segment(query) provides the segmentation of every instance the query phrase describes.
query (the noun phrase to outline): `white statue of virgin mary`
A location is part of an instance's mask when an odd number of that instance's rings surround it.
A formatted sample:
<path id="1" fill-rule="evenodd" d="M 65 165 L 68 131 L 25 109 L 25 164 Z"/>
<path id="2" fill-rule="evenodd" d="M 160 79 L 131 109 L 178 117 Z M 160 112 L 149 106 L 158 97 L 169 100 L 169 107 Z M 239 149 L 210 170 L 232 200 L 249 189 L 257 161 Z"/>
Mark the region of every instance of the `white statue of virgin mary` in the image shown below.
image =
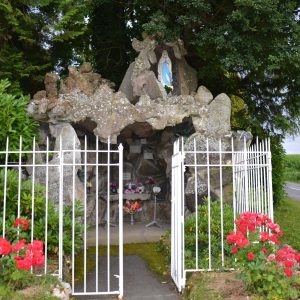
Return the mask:
<path id="1" fill-rule="evenodd" d="M 172 83 L 173 79 L 172 78 L 172 63 L 168 55 L 168 51 L 164 50 L 158 64 L 158 80 L 164 85 L 162 86 L 166 86 L 170 88 L 173 88 Z"/>

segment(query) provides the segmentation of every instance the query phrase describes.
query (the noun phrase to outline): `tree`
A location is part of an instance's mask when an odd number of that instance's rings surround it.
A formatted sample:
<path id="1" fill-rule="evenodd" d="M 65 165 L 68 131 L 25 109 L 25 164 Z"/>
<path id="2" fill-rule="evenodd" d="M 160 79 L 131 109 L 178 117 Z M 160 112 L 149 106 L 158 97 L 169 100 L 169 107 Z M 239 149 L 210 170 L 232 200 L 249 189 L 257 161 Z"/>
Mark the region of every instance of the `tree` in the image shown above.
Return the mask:
<path id="1" fill-rule="evenodd" d="M 49 54 L 42 46 L 42 28 L 43 24 L 39 18 L 34 18 L 36 11 L 28 5 L 23 4 L 25 1 L 11 1 L 5 0 L 0 2 L 0 79 L 8 78 L 12 84 L 9 88 L 14 91 L 22 91 L 26 93 L 32 89 L 37 89 L 41 87 L 43 73 L 47 72 L 51 67 Z"/>
<path id="2" fill-rule="evenodd" d="M 86 26 L 85 18 L 88 7 L 88 1 L 65 0 L 61 1 L 53 0 L 31 0 L 27 1 L 17 0 L 12 1 L 8 0 L 3 0 L 0 4 L 0 79 L 9 79 L 11 83 L 10 90 L 14 92 L 19 91 L 32 94 L 38 90 L 43 89 L 43 81 L 45 73 L 49 71 L 65 71 L 67 66 L 72 62 L 78 60 L 78 51 L 85 46 L 79 38 L 85 32 Z M 78 40 L 79 44 L 75 44 Z"/>
<path id="3" fill-rule="evenodd" d="M 264 129 L 271 132 L 285 131 L 297 127 L 299 120 L 300 103 L 299 98 L 300 82 L 299 67 L 300 61 L 298 5 L 297 1 L 261 0 L 234 0 L 215 1 L 199 0 L 195 1 L 179 0 L 152 1 L 137 0 L 128 2 L 110 1 L 102 1 L 94 8 L 93 15 L 98 24 L 106 24 L 114 10 L 115 19 L 118 23 L 123 22 L 123 26 L 113 26 L 109 40 L 103 38 L 102 44 L 97 44 L 97 51 L 103 53 L 102 62 L 97 60 L 100 71 L 109 55 L 104 50 L 114 43 L 119 43 L 118 33 L 127 32 L 124 37 L 131 38 L 133 33 L 141 37 L 142 30 L 160 39 L 172 40 L 177 37 L 182 38 L 188 48 L 188 62 L 197 69 L 200 82 L 205 85 L 216 94 L 223 92 L 241 97 L 247 103 L 252 120 L 250 126 L 257 126 L 259 131 L 262 123 Z M 107 33 L 107 27 L 95 26 L 92 19 L 91 28 L 94 36 L 104 36 L 104 29 Z M 108 2 L 112 4 L 109 9 L 108 16 L 106 7 Z M 113 7 L 116 2 L 118 7 Z M 108 77 L 114 76 L 108 73 Z"/>
<path id="4" fill-rule="evenodd" d="M 238 98 L 247 104 L 247 111 L 242 109 L 235 113 L 234 129 L 248 129 L 256 136 L 263 138 L 270 135 L 274 144 L 273 149 L 276 153 L 273 158 L 274 180 L 274 191 L 275 201 L 281 194 L 283 182 L 278 175 L 284 151 L 280 143 L 283 136 L 286 132 L 295 132 L 299 130 L 300 118 L 300 54 L 299 1 L 289 0 L 285 1 L 275 0 L 224 0 L 220 1 L 210 0 L 148 0 L 114 1 L 102 0 L 93 9 L 94 19 L 105 21 L 112 13 L 106 15 L 105 5 L 118 3 L 118 8 L 110 7 L 116 16 L 123 16 L 117 20 L 127 27 L 119 26 L 120 30 L 127 32 L 126 38 L 141 37 L 143 30 L 158 40 L 171 40 L 180 36 L 188 50 L 187 60 L 198 72 L 199 82 L 207 87 L 216 95 L 222 92 L 229 94 L 235 103 Z M 107 44 L 104 39 L 102 43 L 97 45 L 97 51 L 103 54 L 102 60 L 97 60 L 97 67 L 99 71 L 105 69 L 104 64 L 109 55 L 104 49 L 115 42 L 114 38 L 118 38 L 117 27 Z M 104 35 L 101 26 L 97 26 L 97 32 L 92 28 L 93 20 L 90 25 L 94 35 Z M 123 73 L 123 66 L 115 66 L 113 73 Z M 107 69 L 105 76 L 112 80 L 113 76 Z M 133 54 L 128 49 L 128 54 Z M 122 14 L 116 12 L 121 10 Z"/>

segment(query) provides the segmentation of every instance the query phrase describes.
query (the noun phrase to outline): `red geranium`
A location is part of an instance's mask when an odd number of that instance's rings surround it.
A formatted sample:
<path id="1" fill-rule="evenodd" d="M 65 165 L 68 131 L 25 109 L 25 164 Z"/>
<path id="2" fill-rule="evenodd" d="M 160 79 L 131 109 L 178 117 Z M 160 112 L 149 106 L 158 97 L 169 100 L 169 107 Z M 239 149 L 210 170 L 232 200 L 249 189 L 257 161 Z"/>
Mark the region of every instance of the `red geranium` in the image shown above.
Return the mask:
<path id="1" fill-rule="evenodd" d="M 12 246 L 12 252 L 16 252 L 21 250 L 25 248 L 26 244 L 26 240 L 24 239 L 21 240 Z"/>
<path id="2" fill-rule="evenodd" d="M 8 241 L 4 238 L 0 238 L 0 255 L 7 255 L 11 253 L 12 249 L 10 242 Z"/>
<path id="3" fill-rule="evenodd" d="M 26 270 L 30 270 L 31 266 L 32 266 L 32 262 L 30 258 L 28 257 L 26 257 L 22 259 L 17 259 L 16 262 L 16 266 L 17 268 Z"/>
<path id="4" fill-rule="evenodd" d="M 255 256 L 253 252 L 250 252 L 250 254 L 249 252 L 247 256 L 248 260 L 253 261 L 255 257 Z"/>
<path id="5" fill-rule="evenodd" d="M 268 253 L 267 249 L 265 248 L 261 248 L 261 251 L 266 254 Z"/>
<path id="6" fill-rule="evenodd" d="M 284 270 L 284 271 L 286 275 L 286 276 L 291 277 L 293 276 L 293 274 L 292 270 L 291 270 L 287 268 Z"/>
<path id="7" fill-rule="evenodd" d="M 17 218 L 14 223 L 14 225 L 13 223 L 14 228 L 20 227 L 18 226 L 23 225 L 22 228 L 25 232 L 27 230 L 29 225 L 29 221 L 27 219 Z"/>
<path id="8" fill-rule="evenodd" d="M 233 247 L 231 252 L 234 254 L 237 254 L 238 252 L 238 248 L 235 246 Z"/>

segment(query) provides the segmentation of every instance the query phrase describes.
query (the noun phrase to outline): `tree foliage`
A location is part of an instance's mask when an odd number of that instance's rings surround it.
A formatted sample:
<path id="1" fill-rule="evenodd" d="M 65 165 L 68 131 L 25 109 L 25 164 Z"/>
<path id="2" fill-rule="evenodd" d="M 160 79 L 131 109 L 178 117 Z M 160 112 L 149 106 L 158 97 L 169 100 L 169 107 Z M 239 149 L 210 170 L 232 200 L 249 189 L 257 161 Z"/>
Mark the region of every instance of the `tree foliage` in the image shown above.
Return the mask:
<path id="1" fill-rule="evenodd" d="M 74 64 L 87 60 L 91 61 L 95 69 L 105 77 L 120 84 L 127 67 L 136 55 L 130 45 L 133 37 L 141 38 L 143 31 L 160 40 L 170 40 L 180 37 L 184 42 L 188 50 L 187 60 L 198 72 L 199 82 L 209 88 L 215 95 L 222 92 L 239 97 L 247 104 L 250 117 L 247 125 L 259 131 L 278 133 L 295 130 L 299 124 L 300 108 L 299 92 L 300 88 L 300 57 L 299 0 L 224 0 L 220 1 L 208 0 L 131 0 L 127 1 L 105 0 L 62 0 L 45 0 L 15 1 L 3 0 L 0 5 L 0 62 L 0 78 L 9 78 L 13 84 L 21 86 L 23 92 L 34 92 L 42 85 L 42 75 L 51 68 L 63 74 L 68 64 Z"/>
<path id="2" fill-rule="evenodd" d="M 300 117 L 300 26 L 300 0 L 294 0 L 164 0 L 130 0 L 126 1 L 112 0 L 2 0 L 0 4 L 0 79 L 7 78 L 12 82 L 11 90 L 18 90 L 32 94 L 43 86 L 43 77 L 46 71 L 52 70 L 64 75 L 69 64 L 77 64 L 83 61 L 91 61 L 95 70 L 107 78 L 119 85 L 130 63 L 136 55 L 131 46 L 132 37 L 142 38 L 143 31 L 160 41 L 182 38 L 188 51 L 187 60 L 198 72 L 199 83 L 210 89 L 214 95 L 224 92 L 231 96 L 233 103 L 234 128 L 250 129 L 254 135 L 260 137 L 271 136 L 278 142 L 286 132 L 293 133 L 299 131 Z M 277 149 L 282 154 L 282 149 Z"/>
<path id="3" fill-rule="evenodd" d="M 88 7 L 85 1 L 66 0 L 62 1 L 54 0 L 30 0 L 26 1 L 18 0 L 2 0 L 0 3 L 0 79 L 9 79 L 12 83 L 10 87 L 10 91 L 21 91 L 24 93 L 33 93 L 43 88 L 43 79 L 46 72 L 55 69 L 60 70 L 75 60 L 77 52 L 83 47 L 75 44 L 77 40 L 85 31 L 86 27 L 84 18 Z"/>

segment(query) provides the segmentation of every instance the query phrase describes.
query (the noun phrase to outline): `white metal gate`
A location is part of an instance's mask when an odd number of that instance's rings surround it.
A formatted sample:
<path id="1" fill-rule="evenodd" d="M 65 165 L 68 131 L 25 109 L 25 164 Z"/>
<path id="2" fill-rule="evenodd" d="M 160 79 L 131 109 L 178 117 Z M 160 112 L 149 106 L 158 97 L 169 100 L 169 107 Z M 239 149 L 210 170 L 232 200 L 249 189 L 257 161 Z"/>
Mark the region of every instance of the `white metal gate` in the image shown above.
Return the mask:
<path id="1" fill-rule="evenodd" d="M 44 242 L 45 263 L 43 268 L 31 268 L 31 272 L 57 275 L 61 280 L 70 281 L 73 295 L 99 295 L 114 294 L 123 296 L 123 152 L 123 146 L 116 147 L 108 140 L 107 144 L 99 143 L 98 137 L 93 138 L 94 147 L 88 148 L 89 139 L 85 136 L 80 142 L 74 134 L 74 140 L 66 139 L 61 136 L 56 139 L 54 149 L 50 147 L 51 143 L 47 137 L 44 149 L 39 149 L 34 138 L 31 150 L 24 150 L 21 136 L 18 149 L 11 149 L 8 137 L 5 149 L 0 149 L 0 192 L 2 203 L 0 213 L 2 237 L 10 239 L 9 230 L 13 218 L 25 218 L 29 221 L 30 241 L 38 239 Z M 111 257 L 111 226 L 116 226 L 118 238 L 117 256 Z M 111 180 L 116 180 L 117 184 L 114 197 L 111 197 Z M 77 213 L 77 204 L 83 208 L 82 214 Z M 114 218 L 110 215 L 113 204 L 115 208 Z M 103 220 L 104 229 L 98 225 Z M 59 263 L 52 263 L 56 256 Z M 81 254 L 74 254 L 80 248 Z M 79 279 L 75 277 L 81 272 Z M 100 238 L 103 243 L 100 247 Z M 53 235 L 54 230 L 58 235 Z M 114 198 L 115 202 L 110 201 Z"/>
<path id="2" fill-rule="evenodd" d="M 182 153 L 180 150 L 180 140 L 178 139 L 174 144 L 174 154 L 172 158 L 172 193 L 171 198 L 172 204 L 171 208 L 172 212 L 171 219 L 171 275 L 180 292 L 182 286 L 184 286 L 184 220 L 184 169 L 183 162 L 184 158 Z"/>
<path id="3" fill-rule="evenodd" d="M 273 220 L 272 170 L 271 163 L 270 140 L 258 141 L 248 148 L 246 139 L 238 142 L 231 138 L 226 141 L 211 139 L 202 140 L 201 144 L 194 139 L 192 146 L 187 150 L 182 137 L 174 143 L 174 153 L 172 157 L 172 212 L 171 235 L 171 275 L 179 291 L 185 287 L 186 272 L 207 271 L 226 269 L 231 269 L 232 266 L 226 264 L 224 211 L 226 206 L 226 202 L 230 202 L 232 207 L 232 215 L 230 226 L 234 229 L 234 221 L 238 214 L 247 211 L 265 213 Z M 186 234 L 185 221 L 186 223 L 185 211 L 188 204 L 188 196 L 192 196 L 192 204 L 194 208 L 195 227 L 193 252 L 194 256 L 192 262 L 188 266 L 186 248 Z M 199 216 L 199 203 L 201 196 L 199 191 L 204 190 L 207 211 Z M 212 231 L 216 224 L 216 219 L 220 227 L 220 234 L 218 238 L 218 245 L 212 238 Z M 207 232 L 200 232 L 199 218 L 207 218 Z M 201 249 L 199 234 L 208 236 L 206 249 Z M 218 216 L 213 215 L 212 210 L 217 197 L 219 199 Z M 215 259 L 212 254 L 213 249 L 219 253 L 219 258 Z M 227 190 L 230 185 L 230 194 Z"/>

